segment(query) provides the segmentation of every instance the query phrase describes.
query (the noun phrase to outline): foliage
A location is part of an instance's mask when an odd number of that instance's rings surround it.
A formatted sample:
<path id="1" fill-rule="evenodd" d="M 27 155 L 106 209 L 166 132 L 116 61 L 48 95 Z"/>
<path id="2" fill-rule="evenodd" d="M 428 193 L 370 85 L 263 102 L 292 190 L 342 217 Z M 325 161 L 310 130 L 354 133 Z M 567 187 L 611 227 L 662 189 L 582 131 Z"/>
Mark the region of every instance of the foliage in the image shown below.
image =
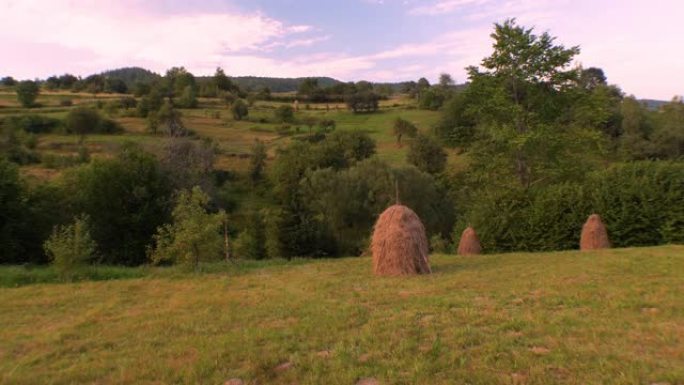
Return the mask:
<path id="1" fill-rule="evenodd" d="M 372 91 L 359 91 L 350 94 L 346 96 L 345 101 L 349 109 L 355 113 L 368 112 L 376 112 L 379 107 L 379 101 L 380 97 Z"/>
<path id="2" fill-rule="evenodd" d="M 25 223 L 21 220 L 25 218 L 28 211 L 25 194 L 26 194 L 24 185 L 20 181 L 17 167 L 6 160 L 0 158 L 0 243 L 2 246 L 2 252 L 0 255 L 0 263 L 15 263 L 21 261 L 24 257 L 25 245 L 20 241 L 22 232 L 25 228 Z"/>
<path id="3" fill-rule="evenodd" d="M 263 177 L 265 167 L 267 158 L 267 152 L 266 147 L 263 141 L 256 140 L 251 149 L 251 153 L 249 169 L 249 174 L 250 180 L 254 183 L 260 181 Z"/>
<path id="4" fill-rule="evenodd" d="M 87 215 L 74 218 L 73 224 L 55 227 L 51 236 L 45 241 L 44 246 L 46 253 L 60 275 L 64 278 L 69 278 L 76 274 L 82 268 L 94 259 L 97 247 L 90 234 Z"/>
<path id="5" fill-rule="evenodd" d="M 261 213 L 256 210 L 251 210 L 248 215 L 244 229 L 239 235 L 234 244 L 235 244 L 234 251 L 238 258 L 258 259 L 263 259 L 267 257 L 266 240 L 266 233 L 265 224 Z"/>
<path id="6" fill-rule="evenodd" d="M 96 159 L 89 164 L 67 172 L 62 180 L 62 184 L 71 212 L 83 213 L 89 216 L 91 221 L 91 232 L 105 263 L 131 265 L 138 265 L 145 262 L 145 249 L 155 231 L 169 216 L 172 189 L 169 179 L 163 172 L 154 156 L 145 153 L 138 147 L 127 143 L 115 159 Z"/>
<path id="7" fill-rule="evenodd" d="M 514 20 L 508 20 L 502 24 L 496 24 L 492 36 L 495 41 L 493 53 L 482 61 L 483 72 L 476 67 L 468 67 L 472 101 L 478 123 L 487 129 L 483 131 L 488 139 L 481 143 L 497 149 L 488 152 L 487 157 L 503 158 L 512 168 L 521 186 L 528 187 L 534 183 L 547 179 L 556 166 L 565 160 L 557 150 L 566 147 L 563 139 L 571 140 L 575 138 L 574 132 L 567 132 L 565 127 L 558 125 L 563 101 L 569 85 L 577 79 L 577 71 L 565 69 L 579 52 L 579 47 L 566 48 L 561 45 L 554 45 L 554 38 L 547 33 L 537 36 L 529 29 L 517 26 Z M 558 146 L 547 146 L 547 141 L 555 141 Z M 547 167 L 549 159 L 554 164 L 553 168 Z"/>
<path id="8" fill-rule="evenodd" d="M 587 190 L 592 199 L 594 211 L 601 215 L 608 229 L 610 239 L 616 247 L 654 245 L 666 243 L 684 243 L 684 170 L 684 163 L 660 161 L 660 162 L 645 161 L 617 165 L 592 176 L 592 184 Z"/>
<path id="9" fill-rule="evenodd" d="M 477 120 L 472 111 L 473 109 L 471 105 L 473 98 L 469 97 L 469 89 L 464 92 L 457 93 L 447 101 L 442 110 L 439 123 L 435 126 L 435 134 L 448 145 L 461 147 L 462 149 L 466 149 L 476 140 L 476 132 Z"/>
<path id="10" fill-rule="evenodd" d="M 274 113 L 274 117 L 277 123 L 290 123 L 294 121 L 294 109 L 292 106 L 285 104 L 279 106 L 275 109 Z"/>
<path id="11" fill-rule="evenodd" d="M 169 179 L 174 189 L 179 190 L 189 190 L 197 185 L 205 192 L 211 195 L 214 191 L 214 182 L 213 177 L 214 165 L 217 149 L 215 143 L 209 140 L 195 141 L 186 138 L 172 137 L 165 144 L 159 158 L 160 166 L 162 170 Z"/>
<path id="12" fill-rule="evenodd" d="M 64 127 L 67 133 L 79 135 L 82 139 L 87 134 L 97 133 L 108 134 L 118 133 L 124 130 L 122 128 L 119 124 L 112 120 L 102 118 L 98 111 L 87 107 L 77 107 L 69 111 L 64 122 Z"/>
<path id="13" fill-rule="evenodd" d="M 17 95 L 17 99 L 22 106 L 26 108 L 33 107 L 38 96 L 40 91 L 39 86 L 36 82 L 28 80 L 17 83 L 15 87 L 15 91 Z"/>
<path id="14" fill-rule="evenodd" d="M 401 146 L 401 140 L 404 135 L 410 137 L 414 137 L 417 135 L 418 131 L 417 127 L 414 124 L 407 120 L 397 117 L 393 125 L 393 131 L 394 135 L 397 139 L 397 144 Z"/>
<path id="15" fill-rule="evenodd" d="M 154 236 L 155 247 L 149 251 L 149 258 L 155 263 L 169 262 L 192 267 L 196 269 L 201 261 L 210 261 L 220 259 L 223 248 L 223 238 L 220 233 L 225 220 L 225 214 L 221 212 L 215 214 L 207 213 L 206 208 L 210 198 L 198 187 L 194 187 L 191 191 L 181 191 L 172 214 L 173 223 L 160 226 Z"/>
<path id="16" fill-rule="evenodd" d="M 4 118 L 0 123 L 4 125 L 9 129 L 16 131 L 23 131 L 27 133 L 38 134 L 55 132 L 60 126 L 62 122 L 58 119 L 49 117 L 44 115 L 36 114 L 24 114 L 22 115 L 15 115 Z"/>
<path id="17" fill-rule="evenodd" d="M 446 166 L 447 154 L 439 143 L 433 138 L 423 134 L 418 134 L 417 136 L 410 144 L 409 150 L 407 154 L 407 161 L 422 171 L 431 174 L 436 174 L 442 172 Z"/>
<path id="18" fill-rule="evenodd" d="M 239 121 L 248 116 L 249 112 L 247 104 L 241 99 L 236 99 L 236 100 L 232 102 L 231 109 L 232 114 L 234 119 L 235 120 Z"/>
<path id="19" fill-rule="evenodd" d="M 489 252 L 562 250 L 577 249 L 582 226 L 590 214 L 597 213 L 601 215 L 608 230 L 610 240 L 617 247 L 623 247 L 678 243 L 684 241 L 684 212 L 681 203 L 684 199 L 684 165 L 676 162 L 637 162 L 616 166 L 604 171 L 594 173 L 583 183 L 563 183 L 536 189 L 482 189 L 474 193 L 462 195 L 459 200 L 467 202 L 466 215 L 460 220 L 455 230 L 458 235 L 468 224 L 477 230 L 485 250 Z"/>

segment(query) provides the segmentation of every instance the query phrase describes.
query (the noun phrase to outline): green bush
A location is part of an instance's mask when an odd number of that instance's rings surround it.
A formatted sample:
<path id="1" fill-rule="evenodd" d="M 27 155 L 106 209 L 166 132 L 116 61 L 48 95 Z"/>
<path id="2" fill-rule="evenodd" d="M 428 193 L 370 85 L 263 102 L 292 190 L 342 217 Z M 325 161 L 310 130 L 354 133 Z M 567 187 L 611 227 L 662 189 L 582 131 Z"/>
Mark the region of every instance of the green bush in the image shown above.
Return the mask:
<path id="1" fill-rule="evenodd" d="M 671 161 L 643 161 L 619 165 L 593 175 L 590 191 L 595 211 L 602 216 L 609 232 L 609 236 L 613 245 L 620 247 L 654 245 L 666 243 L 684 243 L 684 163 Z"/>
<path id="2" fill-rule="evenodd" d="M 96 250 L 96 245 L 90 234 L 87 216 L 82 216 L 74 219 L 73 224 L 55 227 L 52 234 L 43 245 L 46 253 L 61 277 L 69 279 L 73 278 L 86 265 L 93 260 Z"/>
<path id="3" fill-rule="evenodd" d="M 591 213 L 597 213 L 601 215 L 607 228 L 612 244 L 617 247 L 642 246 L 684 242 L 684 162 L 653 162 L 645 161 L 617 165 L 611 168 L 591 175 L 584 184 L 559 184 L 537 189 L 481 190 L 469 197 L 465 216 L 460 220 L 455 229 L 455 234 L 459 235 L 466 226 L 471 225 L 476 229 L 486 252 L 565 250 L 577 248 L 582 226 Z"/>
<path id="4" fill-rule="evenodd" d="M 11 116 L 4 119 L 3 124 L 16 131 L 23 131 L 27 133 L 39 134 L 44 133 L 50 133 L 55 131 L 61 126 L 61 121 L 58 119 L 36 114 L 27 114 L 25 115 Z"/>

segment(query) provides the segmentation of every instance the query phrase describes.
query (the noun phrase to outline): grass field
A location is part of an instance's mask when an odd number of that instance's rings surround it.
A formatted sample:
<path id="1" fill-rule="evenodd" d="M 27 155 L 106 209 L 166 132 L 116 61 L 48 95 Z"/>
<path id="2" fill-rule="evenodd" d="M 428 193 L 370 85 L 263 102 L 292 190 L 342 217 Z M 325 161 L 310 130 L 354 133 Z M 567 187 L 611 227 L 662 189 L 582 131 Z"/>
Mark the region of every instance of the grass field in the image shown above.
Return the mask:
<path id="1" fill-rule="evenodd" d="M 248 269 L 240 266 L 212 266 L 209 273 L 181 273 L 176 270 L 137 270 L 129 279 L 65 284 L 36 284 L 0 290 L 0 384 L 62 384 L 83 383 L 106 384 L 220 384 L 237 377 L 249 384 L 353 384 L 362 378 L 374 378 L 385 384 L 683 384 L 684 380 L 684 246 L 665 246 L 652 248 L 618 249 L 587 253 L 573 252 L 491 255 L 477 257 L 433 256 L 434 275 L 408 278 L 378 278 L 371 275 L 369 258 L 312 261 L 250 263 Z M 0 274 L 17 274 L 16 268 L 1 268 Z"/>

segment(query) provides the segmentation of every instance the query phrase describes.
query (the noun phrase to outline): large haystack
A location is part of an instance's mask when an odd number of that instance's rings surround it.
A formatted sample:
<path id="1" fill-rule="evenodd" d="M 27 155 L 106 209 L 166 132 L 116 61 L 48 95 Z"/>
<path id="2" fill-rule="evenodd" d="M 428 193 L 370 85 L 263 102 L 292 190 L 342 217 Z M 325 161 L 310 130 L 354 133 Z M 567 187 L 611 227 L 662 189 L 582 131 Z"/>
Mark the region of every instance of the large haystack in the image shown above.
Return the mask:
<path id="1" fill-rule="evenodd" d="M 583 226 L 580 241 L 580 250 L 590 250 L 607 248 L 611 247 L 606 228 L 598 214 L 592 214 Z"/>
<path id="2" fill-rule="evenodd" d="M 477 255 L 481 253 L 481 246 L 480 241 L 475 230 L 471 227 L 467 227 L 463 232 L 460 239 L 457 251 L 459 255 Z"/>
<path id="3" fill-rule="evenodd" d="M 429 248 L 425 229 L 419 217 L 408 207 L 397 204 L 385 210 L 379 217 L 375 225 L 371 243 L 374 274 L 379 275 L 392 276 L 422 274 L 427 274 L 431 273 L 428 256 Z"/>

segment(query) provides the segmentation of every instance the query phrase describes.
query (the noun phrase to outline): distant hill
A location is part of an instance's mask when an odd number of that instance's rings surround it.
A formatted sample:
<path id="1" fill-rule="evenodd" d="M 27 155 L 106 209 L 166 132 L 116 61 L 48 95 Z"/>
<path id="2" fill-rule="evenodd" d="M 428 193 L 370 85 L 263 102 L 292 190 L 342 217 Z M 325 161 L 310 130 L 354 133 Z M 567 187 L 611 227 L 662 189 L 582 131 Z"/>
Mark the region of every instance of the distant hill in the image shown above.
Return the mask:
<path id="1" fill-rule="evenodd" d="M 661 107 L 665 104 L 669 103 L 669 101 L 656 100 L 650 99 L 639 99 L 638 101 L 641 103 L 646 105 L 648 109 L 655 110 L 659 109 Z"/>
<path id="2" fill-rule="evenodd" d="M 130 90 L 136 82 L 149 83 L 162 77 L 158 74 L 143 68 L 137 67 L 126 67 L 121 69 L 108 70 L 101 73 L 105 77 L 122 80 Z"/>

